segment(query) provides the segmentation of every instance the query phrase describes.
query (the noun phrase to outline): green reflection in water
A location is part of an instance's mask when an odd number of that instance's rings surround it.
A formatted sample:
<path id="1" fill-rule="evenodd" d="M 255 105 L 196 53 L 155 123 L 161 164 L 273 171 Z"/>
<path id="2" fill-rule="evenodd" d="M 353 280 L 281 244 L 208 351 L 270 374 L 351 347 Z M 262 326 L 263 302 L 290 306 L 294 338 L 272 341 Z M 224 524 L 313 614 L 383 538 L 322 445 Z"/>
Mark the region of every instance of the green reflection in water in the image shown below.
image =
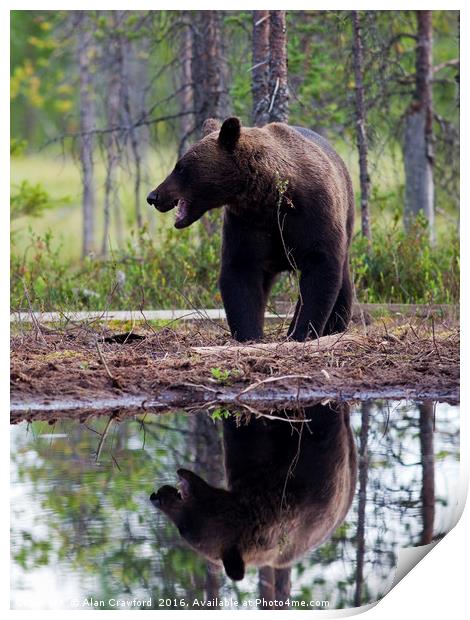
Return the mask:
<path id="1" fill-rule="evenodd" d="M 198 608 L 193 601 L 254 605 L 260 594 L 259 571 L 251 567 L 242 582 L 233 582 L 185 545 L 174 525 L 151 505 L 148 495 L 159 486 L 176 483 L 176 470 L 182 466 L 195 471 L 212 484 L 223 484 L 220 420 L 215 423 L 207 414 L 188 415 L 183 414 L 147 415 L 117 423 L 96 417 L 85 424 L 65 420 L 52 426 L 39 422 L 12 427 L 12 608 L 69 608 L 80 602 L 104 601 L 102 608 L 116 609 L 116 599 L 151 601 L 149 608 L 181 607 Z M 329 608 L 353 607 L 357 596 L 358 516 L 364 523 L 360 601 L 364 603 L 379 599 L 391 586 L 399 547 L 420 544 L 426 519 L 423 503 L 422 430 L 416 404 L 378 401 L 371 404 L 367 437 L 367 491 L 362 513 L 357 491 L 347 518 L 327 541 L 295 563 L 290 574 L 292 601 L 329 601 Z M 434 411 L 435 426 L 432 438 L 434 489 L 432 536 L 445 534 L 452 525 L 458 479 L 459 437 L 459 408 L 438 403 Z M 359 449 L 361 440 L 361 407 L 352 407 L 351 425 Z"/>

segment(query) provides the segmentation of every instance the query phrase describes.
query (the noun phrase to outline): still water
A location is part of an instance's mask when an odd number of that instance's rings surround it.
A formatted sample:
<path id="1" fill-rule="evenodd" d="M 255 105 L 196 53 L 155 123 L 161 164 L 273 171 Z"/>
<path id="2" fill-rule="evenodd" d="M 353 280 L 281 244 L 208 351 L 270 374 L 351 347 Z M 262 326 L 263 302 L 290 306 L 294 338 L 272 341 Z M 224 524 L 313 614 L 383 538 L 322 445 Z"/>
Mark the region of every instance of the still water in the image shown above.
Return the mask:
<path id="1" fill-rule="evenodd" d="M 104 609 L 226 608 L 243 609 L 279 606 L 294 608 L 348 608 L 378 600 L 392 587 L 399 548 L 421 545 L 440 538 L 455 524 L 459 469 L 459 408 L 444 403 L 391 401 L 370 401 L 361 404 L 331 403 L 305 409 L 303 422 L 273 419 L 241 416 L 223 409 L 195 413 L 144 414 L 118 422 L 108 417 L 90 418 L 85 424 L 73 421 L 24 423 L 11 427 L 12 559 L 11 607 L 15 609 L 99 608 Z M 229 484 L 232 493 L 216 490 Z"/>

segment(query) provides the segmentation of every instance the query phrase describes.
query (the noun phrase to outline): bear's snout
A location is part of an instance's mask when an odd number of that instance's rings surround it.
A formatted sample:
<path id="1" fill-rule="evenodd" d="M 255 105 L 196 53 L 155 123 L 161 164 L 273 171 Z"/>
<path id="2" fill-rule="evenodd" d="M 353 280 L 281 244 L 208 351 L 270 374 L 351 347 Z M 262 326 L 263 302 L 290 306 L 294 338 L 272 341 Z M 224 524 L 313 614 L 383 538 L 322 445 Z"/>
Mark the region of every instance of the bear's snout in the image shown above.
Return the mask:
<path id="1" fill-rule="evenodd" d="M 155 507 L 159 508 L 161 504 L 160 498 L 159 498 L 157 493 L 153 492 L 150 496 L 150 500 L 153 504 Z"/>
<path id="2" fill-rule="evenodd" d="M 156 190 L 154 190 L 150 192 L 147 197 L 147 203 L 150 205 L 157 206 L 158 200 L 158 194 Z"/>
<path id="3" fill-rule="evenodd" d="M 148 204 L 153 206 L 160 212 L 164 213 L 174 208 L 178 203 L 179 197 L 176 191 L 172 188 L 167 187 L 162 184 L 148 194 L 147 199 Z"/>

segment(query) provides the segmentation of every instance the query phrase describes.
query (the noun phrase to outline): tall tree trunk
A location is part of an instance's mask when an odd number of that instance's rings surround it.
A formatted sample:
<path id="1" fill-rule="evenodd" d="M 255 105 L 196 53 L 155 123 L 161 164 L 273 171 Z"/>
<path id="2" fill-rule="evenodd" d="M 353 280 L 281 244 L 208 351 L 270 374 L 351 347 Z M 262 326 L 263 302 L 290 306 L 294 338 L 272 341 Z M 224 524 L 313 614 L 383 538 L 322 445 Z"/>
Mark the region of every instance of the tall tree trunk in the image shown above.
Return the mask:
<path id="1" fill-rule="evenodd" d="M 82 256 L 88 255 L 94 249 L 94 228 L 95 196 L 93 150 L 93 137 L 90 132 L 94 129 L 95 121 L 95 108 L 93 96 L 93 90 L 91 66 L 92 36 L 93 36 L 92 25 L 84 11 L 74 11 L 74 18 L 77 35 L 77 45 L 76 52 L 79 71 L 80 121 L 80 159 L 82 174 L 82 189 L 83 233 Z"/>
<path id="2" fill-rule="evenodd" d="M 194 471 L 205 479 L 211 485 L 220 487 L 223 485 L 224 473 L 222 443 L 218 427 L 210 417 L 204 413 L 201 412 L 190 417 L 188 423 L 189 428 L 191 432 L 190 438 L 191 446 L 191 451 L 194 455 Z M 207 561 L 206 564 L 205 579 L 202 585 L 205 591 L 207 598 L 215 598 L 219 596 L 219 590 L 221 585 L 220 574 L 220 570 Z"/>
<path id="3" fill-rule="evenodd" d="M 270 51 L 269 74 L 269 91 L 270 103 L 268 111 L 270 122 L 288 122 L 288 101 L 289 97 L 287 79 L 287 47 L 286 24 L 286 11 L 270 11 L 270 28 L 269 39 Z"/>
<path id="4" fill-rule="evenodd" d="M 151 53 L 152 43 L 149 39 L 132 40 L 132 50 L 133 64 L 130 73 L 133 79 L 133 83 L 130 87 L 130 100 L 134 119 L 144 119 L 148 112 L 147 96 L 148 92 L 146 86 L 149 82 L 149 77 L 150 67 L 149 60 Z M 150 142 L 150 131 L 149 126 L 141 125 L 135 129 L 138 142 L 138 146 L 139 160 L 135 161 L 136 177 L 134 183 L 134 192 L 135 200 L 141 204 L 141 188 L 142 180 L 145 184 L 144 162 L 146 161 L 148 149 Z M 153 212 L 156 210 L 149 209 L 144 200 L 142 204 L 144 221 L 146 221 L 151 233 L 155 233 L 155 220 Z"/>
<path id="5" fill-rule="evenodd" d="M 229 113 L 228 76 L 228 70 L 223 43 L 221 11 L 205 10 L 195 12 L 193 35 L 193 53 L 191 67 L 192 79 L 194 86 L 194 102 L 196 131 L 199 135 L 203 123 L 209 116 L 223 121 Z"/>
<path id="6" fill-rule="evenodd" d="M 363 572 L 364 568 L 365 542 L 365 526 L 367 495 L 368 467 L 369 467 L 368 450 L 369 420 L 371 407 L 368 401 L 362 403 L 361 410 L 361 425 L 359 455 L 359 492 L 358 515 L 358 520 L 356 536 L 356 583 L 354 599 L 354 605 L 358 608 L 362 603 L 362 594 L 364 578 Z"/>
<path id="7" fill-rule="evenodd" d="M 193 35 L 189 20 L 189 12 L 185 12 L 185 16 L 188 20 L 188 24 L 183 27 L 180 52 L 181 58 L 181 81 L 179 93 L 180 110 L 183 115 L 180 122 L 180 131 L 181 135 L 178 152 L 178 159 L 187 151 L 190 135 L 194 129 L 194 120 L 193 115 L 188 113 L 194 108 L 192 69 L 193 39 Z"/>
<path id="8" fill-rule="evenodd" d="M 120 158 L 117 132 L 110 132 L 106 137 L 106 168 L 104 206 L 104 223 L 101 253 L 103 257 L 107 255 L 110 235 L 111 215 L 112 209 L 120 208 L 115 202 L 117 198 L 116 183 L 116 169 Z M 107 103 L 106 107 L 107 123 L 109 127 L 117 127 L 120 122 L 120 112 L 122 104 L 121 97 L 121 57 L 119 47 L 119 42 L 113 34 L 108 44 L 109 71 L 110 75 L 107 87 Z M 114 31 L 118 28 L 116 10 L 112 14 Z"/>
<path id="9" fill-rule="evenodd" d="M 124 118 L 128 129 L 128 133 L 130 141 L 131 153 L 134 165 L 134 206 L 137 226 L 139 230 L 143 227 L 142 207 L 140 197 L 142 160 L 140 150 L 138 131 L 134 124 L 134 116 L 132 107 L 131 76 L 129 68 L 131 53 L 131 43 L 125 34 L 119 34 L 119 43 L 121 63 L 121 84 Z M 126 11 L 117 11 L 120 20 L 121 28 L 125 30 L 123 22 L 126 16 Z"/>
<path id="10" fill-rule="evenodd" d="M 262 127 L 269 122 L 269 115 L 268 111 L 270 102 L 269 97 L 269 28 L 270 22 L 269 11 L 265 10 L 253 10 L 252 58 L 253 65 L 252 70 L 252 121 L 254 126 Z"/>
<path id="11" fill-rule="evenodd" d="M 421 540 L 422 545 L 432 542 L 434 527 L 435 501 L 434 455 L 433 440 L 434 409 L 432 401 L 426 401 L 419 405 L 419 416 L 422 474 L 422 523 L 423 527 L 422 531 Z"/>
<path id="12" fill-rule="evenodd" d="M 455 81 L 457 86 L 456 93 L 456 100 L 457 106 L 460 110 L 460 61 L 459 63 L 459 67 L 456 75 L 455 76 Z M 460 12 L 459 10 L 457 17 L 457 26 L 458 42 L 459 58 L 460 56 Z"/>
<path id="13" fill-rule="evenodd" d="M 356 126 L 357 143 L 359 158 L 360 184 L 361 196 L 361 227 L 362 233 L 370 242 L 371 238 L 369 204 L 369 198 L 370 182 L 368 170 L 368 146 L 366 130 L 366 113 L 364 97 L 363 72 L 363 48 L 360 16 L 358 11 L 352 11 L 353 35 L 353 56 L 355 79 Z"/>
<path id="14" fill-rule="evenodd" d="M 223 121 L 229 114 L 228 70 L 223 42 L 221 11 L 204 10 L 195 12 L 195 17 L 193 21 L 193 51 L 191 69 L 193 87 L 195 136 L 200 136 L 203 123 L 208 118 L 214 118 Z M 217 213 L 213 212 L 205 215 L 202 219 L 202 223 L 208 235 L 212 236 L 217 229 L 219 220 Z"/>
<path id="15" fill-rule="evenodd" d="M 428 220 L 431 241 L 434 239 L 434 193 L 433 170 L 433 135 L 432 122 L 433 118 L 432 99 L 432 11 L 417 11 L 418 33 L 418 39 L 416 51 L 416 85 L 414 99 L 406 114 L 405 123 L 404 159 L 406 180 L 405 191 L 405 226 L 408 227 L 420 210 Z"/>

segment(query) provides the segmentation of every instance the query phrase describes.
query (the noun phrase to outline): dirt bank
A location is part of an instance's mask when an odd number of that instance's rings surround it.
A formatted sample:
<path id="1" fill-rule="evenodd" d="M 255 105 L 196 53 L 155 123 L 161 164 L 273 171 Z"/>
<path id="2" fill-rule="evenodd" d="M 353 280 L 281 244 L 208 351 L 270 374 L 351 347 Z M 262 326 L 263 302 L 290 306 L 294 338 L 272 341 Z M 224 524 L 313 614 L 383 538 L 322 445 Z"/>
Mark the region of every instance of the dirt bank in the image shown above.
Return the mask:
<path id="1" fill-rule="evenodd" d="M 349 398 L 386 397 L 457 401 L 459 397 L 459 333 L 457 324 L 416 318 L 399 320 L 382 320 L 368 326 L 356 326 L 348 331 L 347 337 L 335 336 L 333 341 L 321 350 L 311 345 L 285 345 L 279 339 L 279 331 L 274 330 L 267 340 L 277 344 L 267 350 L 256 345 L 239 349 L 223 327 L 214 323 L 187 324 L 158 330 L 142 327 L 129 338 L 112 339 L 115 334 L 100 326 L 80 325 L 58 330 L 37 328 L 13 336 L 11 344 L 11 381 L 12 421 L 24 420 L 42 411 L 42 417 L 58 417 L 60 408 L 82 415 L 85 411 L 98 409 L 101 402 L 111 409 L 125 408 L 125 401 L 132 408 L 150 407 L 155 410 L 176 407 L 191 407 L 224 402 L 240 402 L 252 407 L 264 400 L 274 406 L 294 401 L 301 405 L 315 398 Z M 198 352 L 197 346 L 216 346 L 225 348 Z"/>

